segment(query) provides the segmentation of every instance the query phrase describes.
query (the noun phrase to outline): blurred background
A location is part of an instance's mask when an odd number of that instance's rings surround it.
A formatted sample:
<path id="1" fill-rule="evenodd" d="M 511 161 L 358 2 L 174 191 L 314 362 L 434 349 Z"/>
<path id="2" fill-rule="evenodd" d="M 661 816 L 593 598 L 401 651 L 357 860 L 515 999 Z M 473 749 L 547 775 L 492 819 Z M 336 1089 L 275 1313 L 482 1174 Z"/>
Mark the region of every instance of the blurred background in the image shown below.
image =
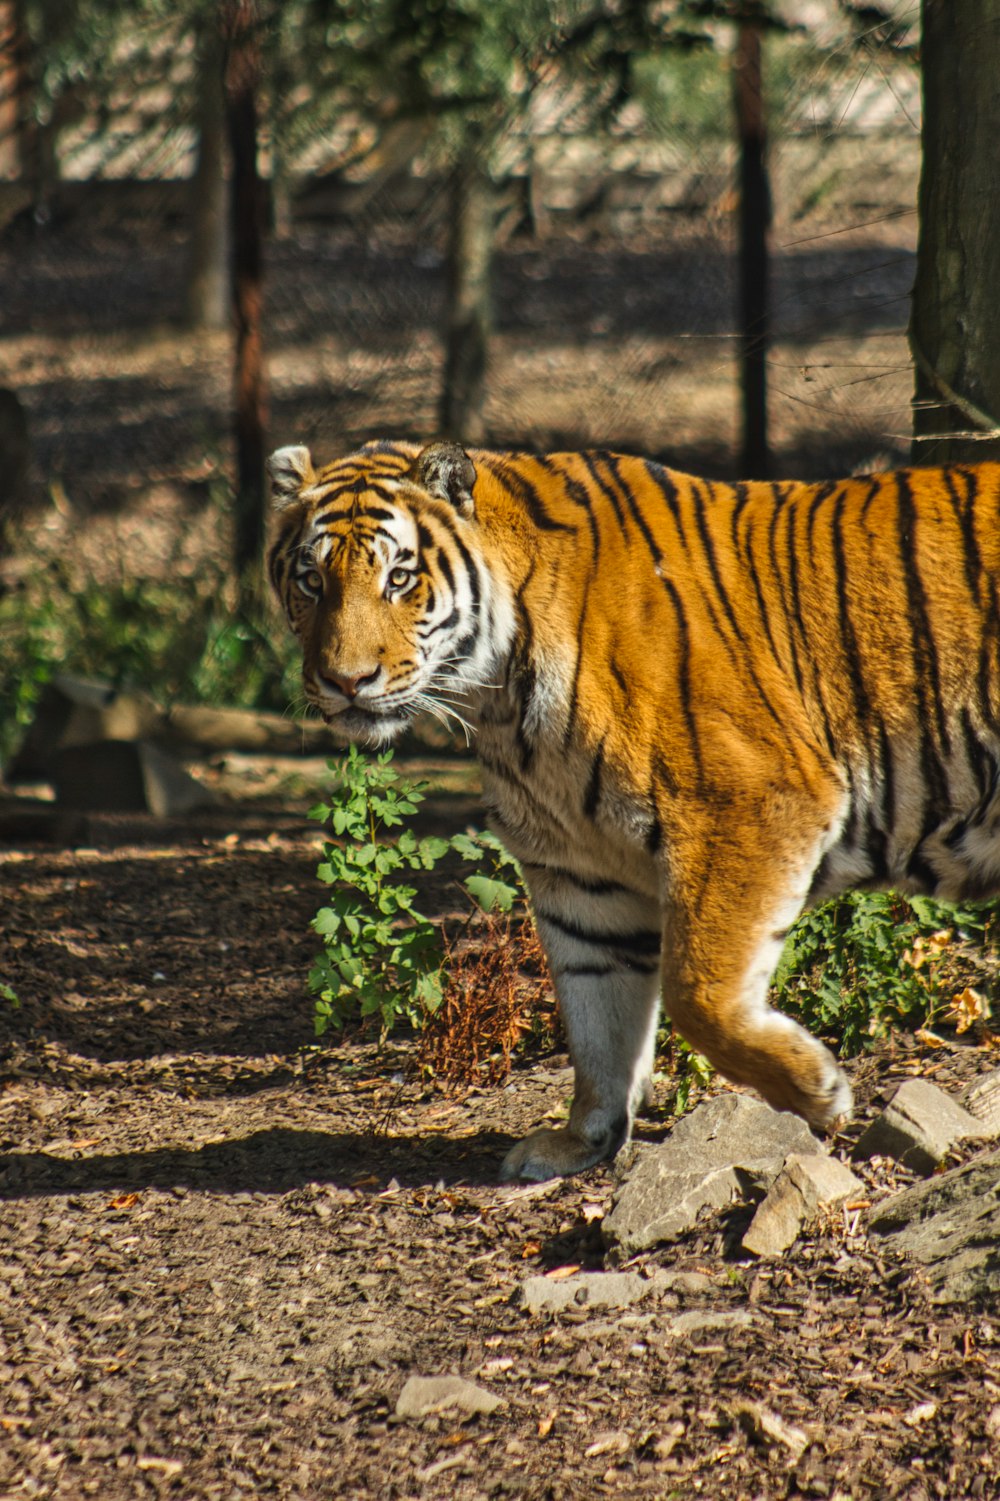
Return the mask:
<path id="1" fill-rule="evenodd" d="M 305 441 L 322 461 L 380 434 L 520 448 L 616 446 L 714 476 L 826 476 L 909 457 L 913 376 L 906 334 L 915 263 L 920 146 L 919 5 L 818 0 L 662 0 L 460 0 L 0 0 L 0 761 L 9 753 L 51 673 L 67 669 L 176 699 L 285 708 L 297 675 L 283 627 L 259 607 L 264 454 L 280 444 Z"/>

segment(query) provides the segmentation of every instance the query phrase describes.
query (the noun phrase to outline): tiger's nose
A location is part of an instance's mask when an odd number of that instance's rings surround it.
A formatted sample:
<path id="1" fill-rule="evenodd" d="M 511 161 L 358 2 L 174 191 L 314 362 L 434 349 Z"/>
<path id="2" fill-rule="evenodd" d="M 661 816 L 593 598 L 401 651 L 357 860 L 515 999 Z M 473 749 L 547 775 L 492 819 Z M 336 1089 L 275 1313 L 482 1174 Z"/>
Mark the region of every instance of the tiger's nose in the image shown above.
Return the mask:
<path id="1" fill-rule="evenodd" d="M 340 673 L 331 671 L 320 675 L 321 682 L 334 687 L 349 699 L 355 698 L 361 689 L 373 684 L 379 676 L 380 669 L 376 667 L 370 670 L 355 674 Z"/>

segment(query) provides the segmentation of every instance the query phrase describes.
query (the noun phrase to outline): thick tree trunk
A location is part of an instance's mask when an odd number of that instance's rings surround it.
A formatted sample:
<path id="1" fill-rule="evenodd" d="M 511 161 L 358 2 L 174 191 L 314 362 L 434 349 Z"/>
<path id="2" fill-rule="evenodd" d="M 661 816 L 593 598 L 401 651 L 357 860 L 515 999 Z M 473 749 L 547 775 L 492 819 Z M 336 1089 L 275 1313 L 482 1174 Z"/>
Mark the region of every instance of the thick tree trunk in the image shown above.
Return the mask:
<path id="1" fill-rule="evenodd" d="M 198 156 L 191 184 L 191 229 L 186 306 L 188 324 L 196 328 L 218 329 L 227 326 L 230 310 L 229 239 L 229 204 L 226 177 L 226 118 L 223 82 L 223 46 L 215 16 L 210 13 L 200 39 L 197 84 Z"/>
<path id="2" fill-rule="evenodd" d="M 457 165 L 452 179 L 450 232 L 448 262 L 448 305 L 444 380 L 439 414 L 441 434 L 469 443 L 481 442 L 485 430 L 483 412 L 489 340 L 491 331 L 491 273 L 494 238 L 495 205 L 492 184 L 486 166 L 486 153 L 479 143 L 472 142 Z"/>
<path id="3" fill-rule="evenodd" d="M 910 332 L 915 371 L 913 460 L 926 464 L 1000 458 L 1000 193 L 997 181 L 997 155 L 1000 138 L 1000 88 L 997 81 L 997 57 L 1000 52 L 1000 0 L 922 0 L 923 156 L 919 195 L 919 240 Z"/>
<path id="4" fill-rule="evenodd" d="M 266 387 L 261 326 L 263 278 L 263 195 L 257 160 L 257 92 L 260 76 L 259 10 L 255 0 L 221 0 L 222 33 L 225 46 L 225 95 L 232 168 L 231 191 L 232 287 L 236 332 L 235 393 L 235 431 L 237 451 L 237 488 L 234 524 L 234 561 L 242 611 L 255 614 L 263 591 L 263 559 L 265 524 Z"/>
<path id="5" fill-rule="evenodd" d="M 760 29 L 752 24 L 740 24 L 734 61 L 734 97 L 739 149 L 739 307 L 742 426 L 740 473 L 745 478 L 767 478 L 770 471 L 767 408 L 767 358 L 769 337 L 768 284 L 768 235 L 770 223 L 770 195 L 766 161 L 766 128 L 762 84 L 762 50 Z"/>

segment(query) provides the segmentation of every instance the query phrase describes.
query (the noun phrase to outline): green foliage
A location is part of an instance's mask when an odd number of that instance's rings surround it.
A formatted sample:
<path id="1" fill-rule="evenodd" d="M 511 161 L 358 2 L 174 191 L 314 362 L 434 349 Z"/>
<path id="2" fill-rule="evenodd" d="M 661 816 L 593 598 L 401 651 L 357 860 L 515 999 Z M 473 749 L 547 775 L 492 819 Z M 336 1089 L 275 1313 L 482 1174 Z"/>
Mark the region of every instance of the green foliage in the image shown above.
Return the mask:
<path id="1" fill-rule="evenodd" d="M 406 878 L 406 872 L 430 872 L 450 853 L 480 865 L 489 861 L 490 872 L 479 870 L 465 881 L 466 888 L 484 910 L 509 911 L 519 892 L 505 877 L 514 864 L 492 837 L 464 835 L 419 838 L 407 824 L 424 800 L 423 785 L 404 782 L 393 767 L 391 750 L 369 760 L 352 745 L 344 759 L 328 763 L 337 781 L 330 802 L 317 805 L 309 815 L 328 826 L 337 842 L 326 842 L 317 875 L 330 889 L 328 903 L 318 911 L 312 925 L 325 945 L 309 975 L 309 986 L 317 996 L 314 1021 L 317 1036 L 355 1016 L 380 1016 L 383 1036 L 401 1020 L 419 1028 L 441 1003 L 445 980 L 444 951 L 436 927 L 416 909 L 417 890 Z"/>
<path id="2" fill-rule="evenodd" d="M 293 641 L 284 632 L 266 631 L 250 620 L 235 618 L 222 575 L 211 569 L 178 585 L 122 575 L 108 581 L 74 577 L 58 559 L 26 579 L 23 585 L 0 596 L 0 633 L 5 646 L 0 665 L 0 761 L 8 758 L 30 720 L 43 688 L 56 672 L 75 673 L 146 691 L 161 703 L 190 702 L 281 709 L 287 704 L 299 681 Z"/>
<path id="3" fill-rule="evenodd" d="M 11 986 L 0 980 L 0 1001 L 6 1002 L 12 1009 L 20 1009 L 20 1001 L 16 993 Z"/>
<path id="4" fill-rule="evenodd" d="M 896 893 L 854 893 L 849 893 L 803 915 L 788 938 L 775 975 L 772 997 L 777 1005 L 795 1016 L 812 1031 L 837 1035 L 841 1054 L 855 1053 L 868 1041 L 885 1035 L 897 1026 L 920 1026 L 935 1012 L 941 1001 L 948 967 L 934 961 L 934 955 L 971 939 L 982 940 L 991 914 L 990 909 L 969 904 L 955 905 L 917 896 L 905 898 Z"/>
<path id="5" fill-rule="evenodd" d="M 667 1112 L 673 1116 L 681 1116 L 689 1107 L 692 1088 L 697 1085 L 704 1087 L 714 1077 L 714 1070 L 707 1058 L 693 1049 L 686 1041 L 675 1035 L 670 1043 L 671 1076 L 674 1082 L 674 1092 L 668 1103 Z"/>

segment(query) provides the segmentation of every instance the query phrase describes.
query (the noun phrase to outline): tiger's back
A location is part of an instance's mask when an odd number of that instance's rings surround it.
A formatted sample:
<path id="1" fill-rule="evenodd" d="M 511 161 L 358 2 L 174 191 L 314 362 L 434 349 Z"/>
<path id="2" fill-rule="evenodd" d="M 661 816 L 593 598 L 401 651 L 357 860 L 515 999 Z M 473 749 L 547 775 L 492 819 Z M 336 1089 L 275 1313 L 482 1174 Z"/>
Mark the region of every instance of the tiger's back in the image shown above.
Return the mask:
<path id="1" fill-rule="evenodd" d="M 847 1085 L 828 1052 L 766 1003 L 766 989 L 785 932 L 804 905 L 850 885 L 890 882 L 951 896 L 988 893 L 1000 882 L 997 787 L 1000 754 L 999 467 L 912 471 L 819 484 L 712 484 L 640 459 L 605 453 L 530 456 L 381 444 L 315 474 L 305 450 L 282 450 L 271 463 L 284 517 L 272 557 L 276 585 L 303 643 L 307 691 L 326 714 L 374 737 L 429 700 L 446 705 L 457 692 L 475 725 L 487 796 L 499 831 L 522 861 L 567 1027 L 578 1083 L 568 1129 L 537 1133 L 512 1151 L 505 1170 L 536 1177 L 575 1169 L 615 1149 L 627 1132 L 651 1062 L 659 990 L 678 1028 L 726 1072 L 821 1126 L 849 1105 Z M 301 559 L 311 559 L 314 591 L 304 598 Z"/>

